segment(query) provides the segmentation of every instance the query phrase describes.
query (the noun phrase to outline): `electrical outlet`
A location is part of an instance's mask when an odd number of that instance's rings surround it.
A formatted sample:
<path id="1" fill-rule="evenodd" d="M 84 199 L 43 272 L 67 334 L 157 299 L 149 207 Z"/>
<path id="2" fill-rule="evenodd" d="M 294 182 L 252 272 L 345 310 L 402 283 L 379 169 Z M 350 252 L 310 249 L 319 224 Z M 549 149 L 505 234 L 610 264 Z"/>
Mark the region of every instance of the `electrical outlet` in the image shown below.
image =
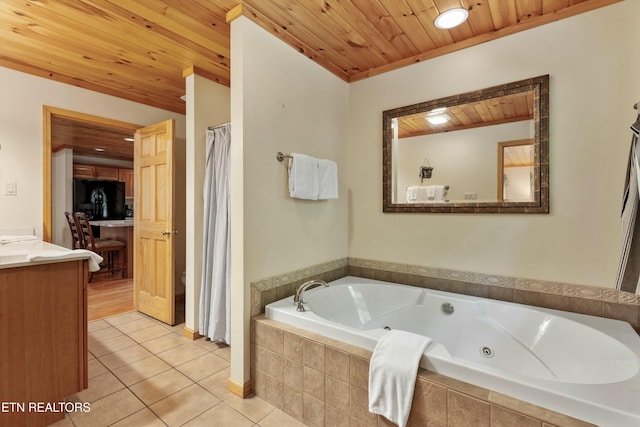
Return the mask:
<path id="1" fill-rule="evenodd" d="M 468 193 L 464 193 L 464 199 L 467 200 L 477 200 L 477 193 L 475 192 L 466 192 Z"/>

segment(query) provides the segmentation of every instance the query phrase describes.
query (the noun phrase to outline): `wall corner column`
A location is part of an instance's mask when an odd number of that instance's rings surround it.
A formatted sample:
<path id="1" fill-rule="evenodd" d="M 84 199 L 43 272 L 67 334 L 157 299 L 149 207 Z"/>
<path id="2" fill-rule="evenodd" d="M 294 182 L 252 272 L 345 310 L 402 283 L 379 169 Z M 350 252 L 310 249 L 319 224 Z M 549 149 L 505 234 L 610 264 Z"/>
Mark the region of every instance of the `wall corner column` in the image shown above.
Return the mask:
<path id="1" fill-rule="evenodd" d="M 231 28 L 231 100 L 231 118 L 232 126 L 230 193 L 231 243 L 231 370 L 227 385 L 229 391 L 241 397 L 247 397 L 251 391 L 250 362 L 250 287 L 245 282 L 244 187 L 244 89 L 244 26 L 246 18 L 242 17 L 242 3 L 231 10 L 226 16 Z"/>
<path id="2" fill-rule="evenodd" d="M 184 335 L 192 339 L 196 339 L 200 336 L 198 332 L 199 326 L 200 281 L 202 273 L 202 265 L 203 201 L 201 196 L 203 188 L 205 165 L 201 160 L 205 157 L 205 145 L 203 141 L 204 130 L 199 129 L 196 120 L 196 107 L 195 92 L 196 77 L 193 66 L 183 71 L 183 75 L 185 79 L 186 97 L 186 185 L 186 237 L 185 322 Z"/>

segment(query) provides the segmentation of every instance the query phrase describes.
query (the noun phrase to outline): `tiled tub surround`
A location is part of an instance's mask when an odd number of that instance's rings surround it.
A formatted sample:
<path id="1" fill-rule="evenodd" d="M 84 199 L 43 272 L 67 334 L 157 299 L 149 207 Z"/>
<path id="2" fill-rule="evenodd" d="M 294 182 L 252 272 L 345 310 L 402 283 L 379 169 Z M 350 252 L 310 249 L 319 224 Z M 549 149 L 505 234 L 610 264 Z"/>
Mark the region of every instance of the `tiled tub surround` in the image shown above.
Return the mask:
<path id="1" fill-rule="evenodd" d="M 263 313 L 265 305 L 294 294 L 296 287 L 310 279 L 334 280 L 350 275 L 475 296 L 627 321 L 638 332 L 640 323 L 640 303 L 636 295 L 611 289 L 555 282 L 490 275 L 356 258 L 344 258 L 251 283 L 252 312 L 251 333 L 251 372 L 255 392 L 310 425 L 391 425 L 387 420 L 368 413 L 366 404 L 368 365 L 371 352 L 258 316 Z M 421 369 L 419 373 L 410 425 L 435 427 L 448 425 L 499 426 L 583 426 L 588 424 L 501 394 Z M 317 349 L 326 360 L 329 373 L 318 374 L 325 365 L 318 360 L 314 364 L 312 355 Z M 307 349 L 307 361 L 300 372 L 302 350 L 299 346 L 301 341 Z M 282 353 L 278 343 L 281 333 L 284 341 Z M 337 357 L 342 368 L 331 365 Z M 273 335 L 267 347 L 267 330 Z M 304 377 L 309 388 L 301 389 Z M 332 392 L 324 393 L 325 384 Z M 318 396 L 326 396 L 327 402 Z"/>
<path id="2" fill-rule="evenodd" d="M 619 321 L 541 308 L 533 309 L 517 304 L 390 283 L 350 276 L 331 282 L 328 288 L 321 287 L 308 291 L 304 296 L 306 312 L 297 312 L 291 296 L 267 306 L 266 317 L 372 351 L 380 337 L 385 333 L 383 326 L 410 331 L 434 339 L 421 360 L 421 366 L 431 371 L 483 387 L 599 425 L 621 427 L 637 427 L 640 423 L 640 339 L 628 324 Z M 447 304 L 454 309 L 449 311 L 441 310 Z"/>
<path id="3" fill-rule="evenodd" d="M 256 395 L 265 399 L 288 414 L 311 426 L 394 426 L 384 418 L 368 412 L 368 374 L 371 352 L 354 346 L 337 341 L 279 322 L 268 319 L 261 315 L 251 319 L 251 373 Z M 409 427 L 488 426 L 551 427 L 555 426 L 578 427 L 593 425 L 513 398 L 493 391 L 425 370 L 419 369 L 409 423 Z"/>
<path id="4" fill-rule="evenodd" d="M 637 295 L 610 289 L 556 282 L 491 275 L 355 258 L 343 258 L 251 283 L 252 316 L 263 313 L 265 305 L 294 294 L 297 286 L 310 279 L 318 279 L 330 281 L 349 275 L 444 291 L 560 310 L 609 318 L 628 322 L 636 331 L 640 331 L 640 301 Z"/>
<path id="5" fill-rule="evenodd" d="M 329 282 L 348 275 L 348 259 L 344 258 L 316 265 L 251 283 L 251 315 L 254 316 L 264 312 L 265 305 L 289 296 L 293 295 L 299 286 L 306 281 L 313 279 L 323 280 Z"/>

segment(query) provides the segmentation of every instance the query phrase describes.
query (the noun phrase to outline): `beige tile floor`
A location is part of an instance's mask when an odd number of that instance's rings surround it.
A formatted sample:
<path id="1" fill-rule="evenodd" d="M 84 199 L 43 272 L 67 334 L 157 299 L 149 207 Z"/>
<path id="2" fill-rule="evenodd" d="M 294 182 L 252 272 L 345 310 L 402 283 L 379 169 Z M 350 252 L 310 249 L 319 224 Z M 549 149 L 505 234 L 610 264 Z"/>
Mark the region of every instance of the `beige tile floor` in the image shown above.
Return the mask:
<path id="1" fill-rule="evenodd" d="M 134 311 L 89 323 L 89 386 L 86 390 L 69 397 L 67 401 L 90 402 L 90 412 L 69 413 L 55 427 L 87 427 L 116 426 L 120 427 L 173 426 L 294 427 L 304 425 L 267 402 L 255 396 L 246 399 L 242 399 L 230 393 L 225 386 L 230 374 L 230 347 L 201 339 L 192 341 L 182 336 L 183 324 L 171 327 Z"/>

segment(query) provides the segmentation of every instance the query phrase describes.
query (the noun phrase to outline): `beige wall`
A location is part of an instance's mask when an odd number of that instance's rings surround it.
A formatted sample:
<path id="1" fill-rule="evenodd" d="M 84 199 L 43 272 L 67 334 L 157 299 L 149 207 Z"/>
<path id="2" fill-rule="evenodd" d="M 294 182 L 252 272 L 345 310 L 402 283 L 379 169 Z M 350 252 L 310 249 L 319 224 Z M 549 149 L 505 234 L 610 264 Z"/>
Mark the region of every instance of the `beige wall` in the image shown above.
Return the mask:
<path id="1" fill-rule="evenodd" d="M 43 153 L 42 108 L 46 105 L 122 121 L 143 125 L 147 125 L 171 118 L 176 119 L 176 136 L 184 138 L 185 132 L 185 116 L 106 95 L 0 67 L 0 92 L 2 96 L 0 103 L 0 227 L 34 227 L 37 236 L 42 237 L 42 203 L 43 199 L 42 176 Z M 17 182 L 18 196 L 4 196 L 4 189 L 7 182 Z"/>
<path id="2" fill-rule="evenodd" d="M 74 250 L 74 241 L 71 235 L 66 217 L 63 212 L 73 212 L 73 150 L 69 149 L 63 149 L 52 154 L 52 161 L 51 171 L 52 179 L 51 183 L 52 189 L 52 243 Z"/>
<path id="3" fill-rule="evenodd" d="M 248 375 L 248 318 L 248 287 L 252 281 L 347 256 L 348 195 L 346 189 L 346 156 L 348 85 L 250 21 L 243 17 L 232 22 L 232 162 L 231 166 L 232 262 L 232 285 L 237 293 L 244 292 L 246 302 L 242 337 L 239 329 L 232 329 L 232 358 L 239 357 L 239 341 L 245 343 L 247 350 L 244 356 L 244 375 L 232 364 L 232 377 L 239 382 Z M 287 167 L 274 158 L 279 150 L 285 153 L 295 152 L 332 160 L 338 164 L 340 198 L 336 200 L 310 201 L 289 198 L 287 187 Z M 239 300 L 232 290 L 233 308 L 238 308 Z M 235 317 L 234 328 L 241 319 Z"/>
<path id="4" fill-rule="evenodd" d="M 406 202 L 406 190 L 407 186 L 425 185 L 449 185 L 446 199 L 459 201 L 464 200 L 464 193 L 477 193 L 477 201 L 497 201 L 497 147 L 499 142 L 530 138 L 530 120 L 512 123 L 400 139 L 397 147 L 398 165 L 397 183 L 398 203 Z M 420 166 L 433 166 L 432 177 L 421 182 L 419 175 Z"/>
<path id="5" fill-rule="evenodd" d="M 204 202 L 203 194 L 206 160 L 206 135 L 207 127 L 229 122 L 230 118 L 230 89 L 196 74 L 191 74 L 185 78 L 186 92 L 187 122 L 186 171 L 186 187 L 184 187 L 186 198 L 186 266 L 185 320 L 186 326 L 190 331 L 199 331 L 199 311 L 202 268 L 203 244 L 203 224 Z"/>
<path id="6" fill-rule="evenodd" d="M 354 83 L 350 85 L 348 180 L 350 196 L 349 256 L 476 272 L 608 287 L 614 286 L 621 239 L 619 217 L 630 136 L 629 127 L 638 113 L 631 107 L 640 97 L 640 56 L 635 54 L 640 34 L 636 16 L 640 16 L 640 1 L 623 2 Z M 382 111 L 393 108 L 546 74 L 550 74 L 550 215 L 393 214 L 382 214 L 381 131 Z"/>

